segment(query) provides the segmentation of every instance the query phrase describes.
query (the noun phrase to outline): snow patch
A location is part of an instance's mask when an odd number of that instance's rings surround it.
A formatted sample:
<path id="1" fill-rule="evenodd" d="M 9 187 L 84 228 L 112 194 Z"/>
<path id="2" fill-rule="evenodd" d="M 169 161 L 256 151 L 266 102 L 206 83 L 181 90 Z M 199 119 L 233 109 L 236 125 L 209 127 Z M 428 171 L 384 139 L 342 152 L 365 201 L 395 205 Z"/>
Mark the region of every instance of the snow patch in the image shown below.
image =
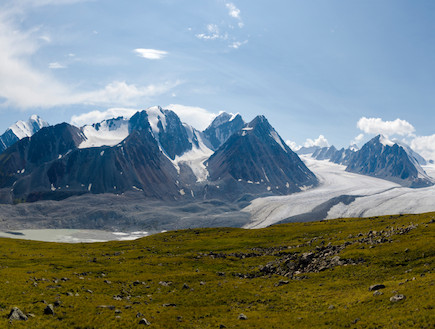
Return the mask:
<path id="1" fill-rule="evenodd" d="M 127 137 L 129 133 L 128 128 L 128 119 L 122 118 L 117 118 L 103 121 L 97 124 L 87 125 L 81 128 L 83 135 L 87 138 L 78 147 L 82 149 L 85 148 L 107 146 L 114 146 L 118 144 L 122 141 Z"/>
<path id="2" fill-rule="evenodd" d="M 283 150 L 287 153 L 287 149 L 284 146 L 281 140 L 281 139 L 276 132 L 277 131 L 272 130 L 270 133 L 271 137 L 280 145 Z"/>
<path id="3" fill-rule="evenodd" d="M 214 152 L 206 146 L 200 134 L 195 132 L 195 135 L 198 141 L 198 147 L 192 143 L 192 149 L 186 152 L 180 156 L 176 156 L 174 160 L 171 160 L 179 174 L 180 170 L 179 165 L 183 163 L 189 166 L 196 177 L 198 182 L 206 181 L 209 174 L 207 169 L 204 163 Z"/>

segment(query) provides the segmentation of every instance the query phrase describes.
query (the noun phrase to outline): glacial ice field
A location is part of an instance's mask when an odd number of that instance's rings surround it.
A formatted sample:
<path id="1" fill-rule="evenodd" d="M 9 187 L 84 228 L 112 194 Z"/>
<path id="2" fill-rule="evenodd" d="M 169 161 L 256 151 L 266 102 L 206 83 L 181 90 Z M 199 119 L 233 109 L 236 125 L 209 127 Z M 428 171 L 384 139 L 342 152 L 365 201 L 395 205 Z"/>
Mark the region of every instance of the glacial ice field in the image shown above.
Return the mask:
<path id="1" fill-rule="evenodd" d="M 349 217 L 361 217 L 408 213 L 419 213 L 435 211 L 435 186 L 416 189 L 406 188 L 392 182 L 372 177 L 346 172 L 345 166 L 335 164 L 326 160 L 316 160 L 308 156 L 300 156 L 308 168 L 315 173 L 321 183 L 317 187 L 287 196 L 274 196 L 256 199 L 242 211 L 250 212 L 251 222 L 243 227 L 248 228 L 261 228 L 284 221 L 292 221 L 291 218 L 306 214 L 307 219 L 316 209 L 323 208 L 325 215 L 322 219 L 327 219 Z M 430 165 L 423 167 L 429 176 L 435 177 L 435 165 Z M 343 196 L 354 196 L 347 205 L 343 202 L 327 202 L 333 200 L 339 200 Z"/>

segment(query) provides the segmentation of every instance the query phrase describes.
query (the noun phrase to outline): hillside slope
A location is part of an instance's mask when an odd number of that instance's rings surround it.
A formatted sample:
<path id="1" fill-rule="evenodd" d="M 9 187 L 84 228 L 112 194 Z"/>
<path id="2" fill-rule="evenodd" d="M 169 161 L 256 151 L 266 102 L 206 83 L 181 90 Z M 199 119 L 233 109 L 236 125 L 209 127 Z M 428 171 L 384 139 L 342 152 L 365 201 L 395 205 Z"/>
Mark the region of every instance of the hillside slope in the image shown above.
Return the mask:
<path id="1" fill-rule="evenodd" d="M 143 317 L 155 328 L 421 328 L 433 328 L 434 319 L 435 212 L 427 214 L 378 217 L 363 219 L 345 219 L 308 223 L 285 224 L 257 230 L 223 228 L 174 231 L 156 235 L 133 241 L 87 244 L 59 244 L 7 239 L 0 239 L 0 289 L 2 296 L 0 303 L 0 328 L 10 327 L 7 317 L 12 307 L 17 307 L 28 317 L 27 321 L 13 320 L 13 328 L 139 328 L 144 326 L 139 323 Z M 52 305 L 54 314 L 43 314 L 48 305 Z M 369 287 L 376 284 L 385 285 L 376 288 L 369 292 Z"/>

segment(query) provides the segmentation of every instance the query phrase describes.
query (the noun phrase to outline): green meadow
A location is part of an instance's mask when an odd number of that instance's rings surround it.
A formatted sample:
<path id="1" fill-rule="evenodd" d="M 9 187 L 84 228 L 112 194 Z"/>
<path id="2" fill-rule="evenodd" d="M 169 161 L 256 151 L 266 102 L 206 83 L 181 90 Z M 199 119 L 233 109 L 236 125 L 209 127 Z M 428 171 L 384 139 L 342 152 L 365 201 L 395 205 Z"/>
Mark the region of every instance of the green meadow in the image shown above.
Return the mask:
<path id="1" fill-rule="evenodd" d="M 355 219 L 340 219 L 318 222 L 284 224 L 256 230 L 226 228 L 194 229 L 167 232 L 132 241 L 97 243 L 68 244 L 40 242 L 2 238 L 0 242 L 0 328 L 139 328 L 148 326 L 152 328 L 434 328 L 435 324 L 435 212 L 417 215 L 402 215 Z M 17 307 L 29 318 L 25 321 L 7 319 L 12 307 Z M 48 305 L 53 305 L 54 314 L 43 314 Z M 382 289 L 369 291 L 369 286 L 382 283 Z M 139 323 L 144 317 L 149 324 Z"/>

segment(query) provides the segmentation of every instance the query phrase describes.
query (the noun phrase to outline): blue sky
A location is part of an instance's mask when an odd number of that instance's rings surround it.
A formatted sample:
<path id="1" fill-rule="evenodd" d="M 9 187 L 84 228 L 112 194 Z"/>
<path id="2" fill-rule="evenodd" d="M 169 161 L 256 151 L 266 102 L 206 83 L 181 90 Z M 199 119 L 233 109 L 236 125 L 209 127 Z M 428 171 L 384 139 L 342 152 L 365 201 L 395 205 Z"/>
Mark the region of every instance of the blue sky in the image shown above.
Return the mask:
<path id="1" fill-rule="evenodd" d="M 182 112 L 182 118 L 200 128 L 219 111 L 238 112 L 248 121 L 258 114 L 264 114 L 284 139 L 294 146 L 308 144 L 347 146 L 353 141 L 364 142 L 379 132 L 404 139 L 427 157 L 435 157 L 435 1 L 373 0 L 335 1 L 257 0 L 127 0 L 3 0 L 0 9 L 0 132 L 15 122 L 36 113 L 52 124 L 64 121 L 78 123 L 100 118 L 109 109 L 143 109 L 154 105 L 169 106 Z"/>

